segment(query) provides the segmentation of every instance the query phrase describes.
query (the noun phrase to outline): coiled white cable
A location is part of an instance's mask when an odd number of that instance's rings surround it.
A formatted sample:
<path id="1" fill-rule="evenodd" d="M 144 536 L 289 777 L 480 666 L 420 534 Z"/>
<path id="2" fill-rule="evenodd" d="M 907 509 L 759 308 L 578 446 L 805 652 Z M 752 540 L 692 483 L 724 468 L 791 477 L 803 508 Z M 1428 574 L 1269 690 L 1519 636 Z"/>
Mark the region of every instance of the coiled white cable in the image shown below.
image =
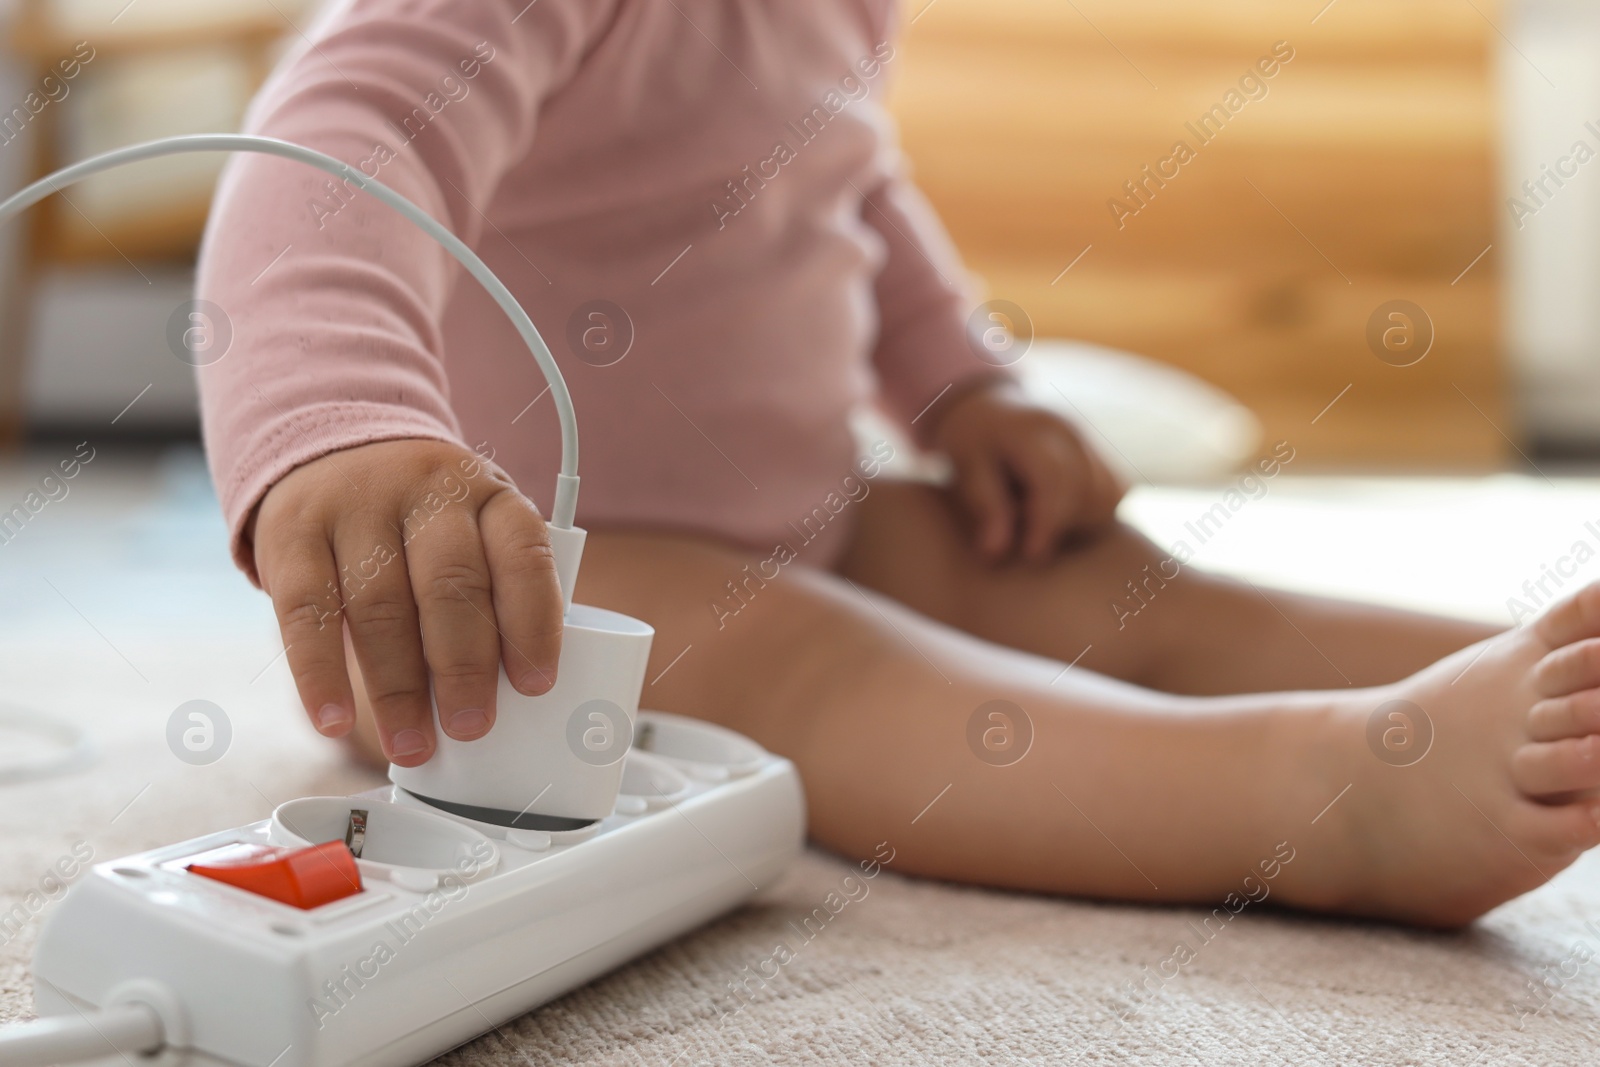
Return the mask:
<path id="1" fill-rule="evenodd" d="M 53 749 L 37 756 L 8 759 L 0 763 L 0 786 L 50 777 L 80 769 L 92 762 L 95 755 L 95 746 L 86 733 L 75 725 L 56 715 L 28 708 L 5 704 L 0 706 L 0 730 L 29 734 L 53 742 Z"/>
<path id="2" fill-rule="evenodd" d="M 511 320 L 548 382 L 560 424 L 562 454 L 550 524 L 563 530 L 573 526 L 578 488 L 578 435 L 571 398 L 559 367 L 529 316 L 508 289 L 466 244 L 416 204 L 354 167 L 321 152 L 275 138 L 238 134 L 199 134 L 167 138 L 110 151 L 69 166 L 35 182 L 0 203 L 0 223 L 62 189 L 101 171 L 161 156 L 199 152 L 246 152 L 271 155 L 306 163 L 373 195 L 426 233 L 454 257 L 479 282 Z"/>

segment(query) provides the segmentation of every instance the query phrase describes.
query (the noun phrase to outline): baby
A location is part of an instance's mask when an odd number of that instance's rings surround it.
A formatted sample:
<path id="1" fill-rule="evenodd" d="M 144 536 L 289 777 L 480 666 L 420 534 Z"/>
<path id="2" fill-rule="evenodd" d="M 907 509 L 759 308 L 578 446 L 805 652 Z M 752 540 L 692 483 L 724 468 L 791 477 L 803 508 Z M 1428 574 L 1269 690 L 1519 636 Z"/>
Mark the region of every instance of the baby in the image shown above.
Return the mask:
<path id="1" fill-rule="evenodd" d="M 1600 838 L 1600 589 L 1589 588 L 1509 634 L 1461 622 L 1271 591 L 1183 567 L 1114 516 L 1124 487 L 1069 423 L 1029 400 L 980 341 L 961 263 L 898 156 L 882 99 L 898 62 L 891 0 L 351 0 L 335 5 L 261 93 L 249 127 L 344 158 L 425 207 L 461 235 L 516 292 L 561 360 L 584 428 L 582 524 L 591 530 L 580 599 L 648 620 L 657 630 L 644 704 L 728 724 L 796 762 L 806 783 L 812 832 L 821 844 L 857 858 L 891 842 L 899 871 L 983 884 L 1126 900 L 1216 902 L 1260 870 L 1280 903 L 1436 925 L 1460 924 L 1545 881 Z M 417 766 L 446 735 L 492 745 L 500 664 L 523 694 L 547 691 L 556 671 L 562 612 L 542 518 L 560 451 L 543 381 L 500 311 L 429 240 L 370 198 L 297 164 L 251 157 L 230 164 L 203 252 L 200 292 L 232 319 L 233 353 L 200 371 L 208 451 L 240 565 L 272 597 L 301 701 L 321 734 L 358 737 L 369 756 Z M 952 464 L 948 488 L 891 480 L 882 442 L 858 457 L 848 415 L 871 399 Z M 1135 579 L 1161 585 L 1135 626 L 1108 609 Z"/>

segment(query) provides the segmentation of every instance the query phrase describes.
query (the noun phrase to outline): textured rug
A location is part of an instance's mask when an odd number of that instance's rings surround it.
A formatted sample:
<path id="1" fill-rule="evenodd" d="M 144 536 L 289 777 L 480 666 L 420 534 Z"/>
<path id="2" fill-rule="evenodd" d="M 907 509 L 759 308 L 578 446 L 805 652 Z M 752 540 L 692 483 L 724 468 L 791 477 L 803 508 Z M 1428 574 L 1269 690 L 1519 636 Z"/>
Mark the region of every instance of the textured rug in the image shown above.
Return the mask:
<path id="1" fill-rule="evenodd" d="M 809 939 L 791 925 L 818 908 L 851 869 L 841 861 L 813 852 L 744 908 L 444 1057 L 452 1066 L 574 1063 L 623 1065 L 1020 1062 L 1075 1063 L 1593 1064 L 1600 1032 L 1600 858 L 1594 857 L 1461 934 L 1439 935 L 1249 909 L 1207 943 L 1195 934 L 1202 912 L 1104 905 L 960 888 L 881 874 Z M 0 946 L 0 1022 L 31 1015 L 27 960 L 57 888 L 47 873 L 58 858 L 87 845 L 100 860 L 263 817 L 274 803 L 297 795 L 351 791 L 377 782 L 316 739 L 297 717 L 265 602 L 226 569 L 218 526 L 191 456 L 96 471 L 0 551 L 0 703 L 47 709 L 88 730 L 100 748 L 99 761 L 82 773 L 0 787 L 0 912 L 22 905 L 27 914 Z M 1268 579 L 1285 530 L 1295 535 L 1295 557 L 1324 542 L 1370 549 L 1410 575 L 1368 574 L 1368 581 L 1422 599 L 1470 554 L 1456 545 L 1483 501 L 1466 487 L 1298 482 L 1252 504 L 1213 550 L 1222 566 L 1235 554 Z M 1476 569 L 1477 599 L 1454 605 L 1492 616 L 1525 575 L 1538 575 L 1543 540 L 1559 546 L 1567 522 L 1580 530 L 1593 485 L 1539 488 L 1515 479 L 1502 485 L 1522 519 L 1547 523 L 1523 556 Z M 174 759 L 164 734 L 171 711 L 189 699 L 209 699 L 225 710 L 233 732 L 226 757 L 206 767 Z M 1145 493 L 1129 506 L 1151 529 L 1177 528 L 1216 493 Z M 0 501 L 26 486 L 31 466 L 0 476 Z M 781 942 L 794 957 L 775 972 L 759 966 Z M 1181 968 L 1165 964 L 1180 941 L 1196 951 Z M 1364 525 L 1368 512 L 1391 516 L 1380 530 Z M 3 735 L 0 758 L 24 741 Z M 1411 523 L 1436 535 L 1412 543 Z"/>

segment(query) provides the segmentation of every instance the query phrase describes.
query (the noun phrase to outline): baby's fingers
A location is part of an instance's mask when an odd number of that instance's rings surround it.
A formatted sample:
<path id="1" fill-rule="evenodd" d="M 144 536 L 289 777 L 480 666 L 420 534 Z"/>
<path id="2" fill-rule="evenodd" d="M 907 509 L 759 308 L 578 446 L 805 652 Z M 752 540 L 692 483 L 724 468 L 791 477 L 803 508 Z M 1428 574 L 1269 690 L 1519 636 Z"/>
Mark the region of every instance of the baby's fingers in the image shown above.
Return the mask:
<path id="1" fill-rule="evenodd" d="M 519 691 L 533 696 L 549 691 L 555 681 L 562 631 L 563 601 L 545 523 L 529 501 L 513 490 L 504 490 L 488 500 L 478 515 L 482 542 L 492 578 L 493 611 L 499 627 L 502 659 L 508 676 Z"/>
<path id="2" fill-rule="evenodd" d="M 440 726 L 450 736 L 463 741 L 476 740 L 493 725 L 500 664 L 500 644 L 491 597 L 491 581 L 479 530 L 469 511 L 454 507 L 435 518 L 406 546 L 406 557 L 416 600 Z"/>
<path id="3" fill-rule="evenodd" d="M 336 533 L 336 557 L 342 573 L 350 575 L 344 594 L 347 625 L 384 753 L 394 763 L 404 766 L 418 766 L 432 755 L 435 743 L 428 673 L 418 627 L 417 606 L 392 528 L 364 516 L 367 521 L 357 530 L 342 528 Z"/>
<path id="4" fill-rule="evenodd" d="M 321 531 L 306 532 L 288 545 L 262 545 L 261 558 L 278 557 L 270 572 L 263 567 L 286 652 L 286 656 L 300 699 L 315 728 L 328 737 L 346 735 L 355 721 L 354 702 L 344 654 L 343 623 L 334 556 Z"/>
<path id="5" fill-rule="evenodd" d="M 993 458 L 985 456 L 958 463 L 956 482 L 957 492 L 971 518 L 976 531 L 976 545 L 981 556 L 991 561 L 998 560 L 1011 549 L 1015 535 L 1015 503 L 1003 469 Z"/>
<path id="6" fill-rule="evenodd" d="M 1035 563 L 1047 560 L 1064 535 L 1081 521 L 1084 501 L 1082 488 L 1074 482 L 1073 459 L 1060 443 L 1040 436 L 1027 442 L 1012 455 L 1011 465 L 1024 489 L 1023 511 L 1025 530 L 1022 539 L 1024 557 Z"/>

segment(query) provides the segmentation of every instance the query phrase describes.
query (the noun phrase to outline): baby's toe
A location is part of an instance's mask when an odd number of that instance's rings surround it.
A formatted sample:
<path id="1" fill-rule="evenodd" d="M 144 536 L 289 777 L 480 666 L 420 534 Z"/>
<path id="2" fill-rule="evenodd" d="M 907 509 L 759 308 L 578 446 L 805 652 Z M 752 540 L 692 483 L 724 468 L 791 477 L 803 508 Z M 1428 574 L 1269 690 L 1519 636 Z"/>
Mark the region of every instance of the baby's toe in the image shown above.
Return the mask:
<path id="1" fill-rule="evenodd" d="M 1528 720 L 1529 738 L 1534 741 L 1542 742 L 1581 737 L 1600 732 L 1600 689 L 1585 689 L 1577 692 L 1538 701 L 1530 710 Z"/>
<path id="2" fill-rule="evenodd" d="M 1578 854 L 1600 845 L 1600 801 L 1585 799 L 1565 804 L 1553 805 L 1527 804 L 1512 817 L 1510 829 L 1537 861 L 1559 868 L 1571 862 Z"/>
<path id="3" fill-rule="evenodd" d="M 1600 581 L 1588 585 L 1555 604 L 1533 624 L 1536 633 L 1552 648 L 1558 648 L 1586 638 L 1600 637 Z"/>
<path id="4" fill-rule="evenodd" d="M 1586 689 L 1600 687 L 1600 639 L 1586 639 L 1558 648 L 1544 656 L 1534 668 L 1532 678 L 1535 687 L 1541 697 L 1547 698 L 1564 696 Z"/>
<path id="5" fill-rule="evenodd" d="M 1600 788 L 1600 735 L 1588 735 L 1583 737 L 1525 744 L 1514 754 L 1511 765 L 1513 782 L 1524 795 L 1537 798 L 1553 797 Z"/>

